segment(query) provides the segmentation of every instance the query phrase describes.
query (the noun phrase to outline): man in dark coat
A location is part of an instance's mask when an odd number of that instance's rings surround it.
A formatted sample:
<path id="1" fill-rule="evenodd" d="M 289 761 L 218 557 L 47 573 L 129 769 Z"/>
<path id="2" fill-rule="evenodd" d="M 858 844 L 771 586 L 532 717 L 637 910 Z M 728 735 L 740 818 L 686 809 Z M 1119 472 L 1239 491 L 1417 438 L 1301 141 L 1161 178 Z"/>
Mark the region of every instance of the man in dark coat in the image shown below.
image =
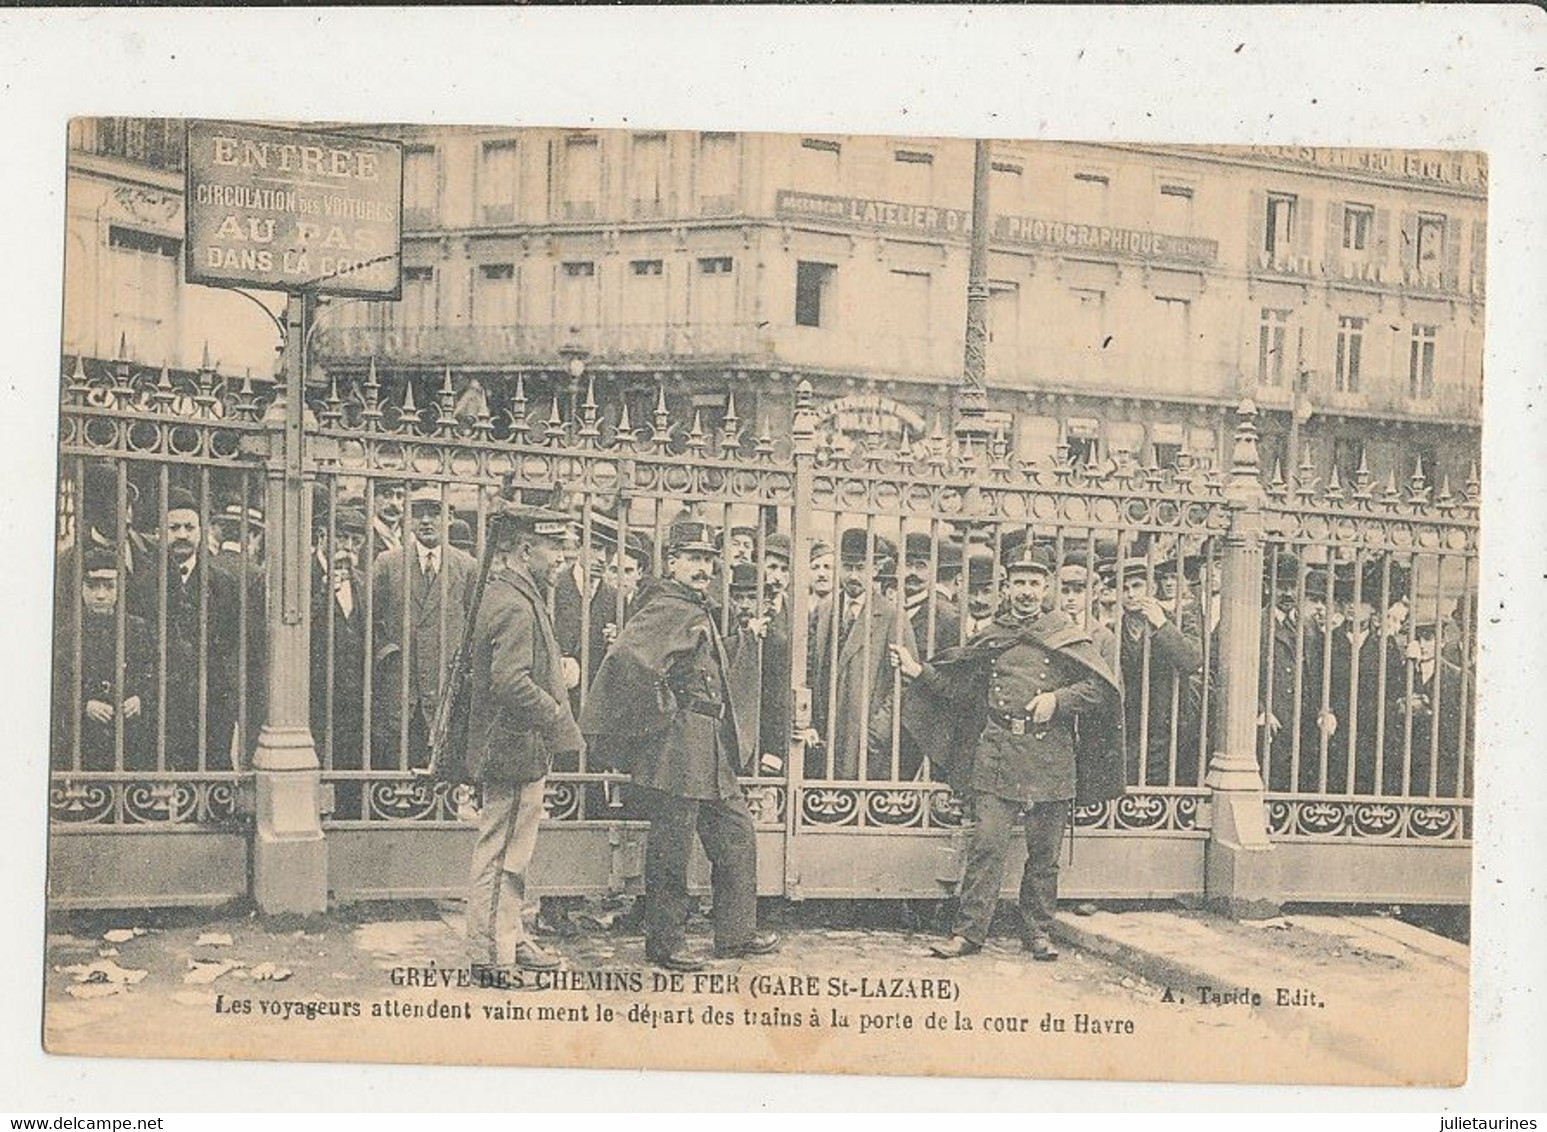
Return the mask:
<path id="1" fill-rule="evenodd" d="M 375 558 L 371 576 L 373 657 L 371 763 L 378 768 L 421 767 L 428 763 L 428 733 L 441 688 L 462 635 L 476 569 L 473 557 L 443 542 L 444 504 L 438 489 L 424 486 L 411 493 L 409 505 L 410 536 L 404 544 Z"/>
<path id="2" fill-rule="evenodd" d="M 499 967 L 511 962 L 520 967 L 540 970 L 558 967 L 560 961 L 527 936 L 522 917 L 527 875 L 543 814 L 546 779 L 557 754 L 578 754 L 584 744 L 570 708 L 557 641 L 548 609 L 548 597 L 568 522 L 564 513 L 531 506 L 507 505 L 490 521 L 489 536 L 494 557 L 474 622 L 467 732 L 467 775 L 483 786 L 478 835 L 473 854 L 467 913 L 467 938 L 470 959 L 475 966 Z"/>
<path id="3" fill-rule="evenodd" d="M 1197 736 L 1203 658 L 1196 617 L 1179 624 L 1173 617 L 1175 610 L 1166 606 L 1150 592 L 1151 569 L 1143 560 L 1124 562 L 1121 581 L 1122 614 L 1116 635 L 1125 694 L 1126 726 L 1130 763 L 1129 780 L 1147 785 L 1196 785 L 1198 780 Z M 1176 738 L 1174 778 L 1172 770 L 1172 733 Z"/>
<path id="4" fill-rule="evenodd" d="M 1461 712 L 1464 671 L 1440 655 L 1440 623 L 1435 611 L 1416 612 L 1389 731 L 1388 745 L 1396 749 L 1386 759 L 1387 793 L 1401 794 L 1404 753 L 1408 773 L 1406 794 L 1411 797 L 1435 796 L 1443 799 L 1468 795 L 1471 789 L 1472 721 Z"/>
<path id="5" fill-rule="evenodd" d="M 1400 696 L 1405 661 L 1393 638 L 1384 633 L 1378 610 L 1381 589 L 1379 563 L 1368 563 L 1363 573 L 1357 596 L 1354 591 L 1355 576 L 1352 569 L 1341 570 L 1333 581 L 1333 595 L 1342 618 L 1331 634 L 1328 678 L 1329 750 L 1327 788 L 1332 793 L 1376 794 L 1377 790 L 1376 755 L 1382 744 L 1381 723 L 1384 715 Z M 1348 778 L 1352 761 L 1352 789 Z"/>
<path id="6" fill-rule="evenodd" d="M 808 664 L 808 683 L 813 697 L 813 725 L 827 749 L 821 763 L 807 768 L 811 777 L 857 779 L 876 762 L 870 749 L 870 720 L 893 695 L 894 673 L 887 660 L 888 644 L 899 643 L 915 654 L 918 650 L 912 627 L 896 602 L 886 598 L 880 590 L 883 578 L 896 578 L 896 551 L 891 541 L 855 527 L 844 532 L 839 543 L 840 576 L 838 589 L 814 610 Z"/>
<path id="7" fill-rule="evenodd" d="M 79 623 L 73 611 L 55 626 L 52 766 L 59 770 L 107 771 L 115 769 L 120 727 L 125 770 L 149 769 L 144 723 L 151 713 L 154 663 L 151 637 L 141 618 L 125 612 L 122 629 L 123 667 L 118 664 L 122 558 L 110 550 L 94 549 L 85 554 L 82 566 Z M 79 763 L 74 757 L 78 735 Z"/>
<path id="8" fill-rule="evenodd" d="M 789 592 L 792 543 L 788 535 L 776 531 L 767 537 L 764 550 L 765 615 L 769 621 L 762 642 L 762 667 L 763 679 L 759 726 L 759 771 L 776 775 L 783 772 L 791 745 L 793 692 L 791 645 L 793 606 Z"/>
<path id="9" fill-rule="evenodd" d="M 158 723 L 165 730 L 166 770 L 232 770 L 234 735 L 245 696 L 247 734 L 241 738 L 244 755 L 251 746 L 262 721 L 265 679 L 264 592 L 258 576 L 243 577 L 205 549 L 199 507 L 190 491 L 172 487 L 165 502 L 162 527 L 167 559 L 163 593 L 158 597 L 155 570 L 138 573 L 134 583 L 141 593 L 128 607 L 144 610 L 147 624 L 155 627 L 163 600 L 165 613 L 165 698 Z M 155 727 L 149 727 L 148 742 L 153 750 L 158 740 Z M 201 738 L 206 758 L 200 767 Z M 245 623 L 246 649 L 241 648 Z"/>
<path id="10" fill-rule="evenodd" d="M 1026 945 L 1036 960 L 1052 960 L 1059 956 L 1049 933 L 1056 911 L 1059 844 L 1074 802 L 1086 804 L 1118 797 L 1123 791 L 1121 690 L 1090 637 L 1058 611 L 1042 609 L 1052 566 L 1043 548 L 1025 545 L 1007 565 L 1007 605 L 991 626 L 966 644 L 922 664 L 905 647 L 891 646 L 891 659 L 909 683 L 903 702 L 903 723 L 932 750 L 953 756 L 945 767 L 951 785 L 965 792 L 975 815 L 954 935 L 932 949 L 941 958 L 956 958 L 980 951 L 987 936 L 1003 877 L 1013 822 L 1024 810 L 1028 857 L 1020 888 L 1020 907 L 1026 930 Z"/>
<path id="11" fill-rule="evenodd" d="M 701 970 L 704 961 L 686 949 L 685 926 L 691 905 L 686 878 L 695 832 L 711 863 L 716 954 L 736 956 L 769 953 L 778 947 L 777 935 L 757 932 L 756 843 L 753 822 L 737 780 L 755 746 L 756 734 L 745 722 L 760 691 L 736 684 L 724 642 L 707 603 L 718 551 L 707 523 L 681 519 L 668 530 L 665 578 L 650 584 L 604 660 L 581 715 L 581 728 L 598 757 L 630 772 L 650 821 L 645 863 L 646 953 L 650 962 L 670 970 Z"/>
<path id="12" fill-rule="evenodd" d="M 369 531 L 363 509 L 341 504 L 334 510 L 332 535 L 330 541 L 327 511 L 314 512 L 311 600 L 310 717 L 312 734 L 327 768 L 338 771 L 364 770 L 365 597 L 360 574 L 360 558 Z M 362 818 L 360 784 L 336 781 L 334 816 L 342 818 Z"/>

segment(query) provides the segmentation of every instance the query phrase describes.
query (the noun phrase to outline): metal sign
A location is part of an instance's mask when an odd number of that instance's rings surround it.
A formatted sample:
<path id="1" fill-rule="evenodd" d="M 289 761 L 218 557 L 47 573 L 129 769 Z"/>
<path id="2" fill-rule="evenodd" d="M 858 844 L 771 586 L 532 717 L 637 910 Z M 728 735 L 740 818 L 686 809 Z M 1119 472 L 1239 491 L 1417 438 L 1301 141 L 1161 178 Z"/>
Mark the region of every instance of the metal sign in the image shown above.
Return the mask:
<path id="1" fill-rule="evenodd" d="M 194 121 L 188 127 L 186 174 L 186 280 L 191 283 L 385 299 L 401 297 L 402 146 L 400 142 L 228 122 Z"/>

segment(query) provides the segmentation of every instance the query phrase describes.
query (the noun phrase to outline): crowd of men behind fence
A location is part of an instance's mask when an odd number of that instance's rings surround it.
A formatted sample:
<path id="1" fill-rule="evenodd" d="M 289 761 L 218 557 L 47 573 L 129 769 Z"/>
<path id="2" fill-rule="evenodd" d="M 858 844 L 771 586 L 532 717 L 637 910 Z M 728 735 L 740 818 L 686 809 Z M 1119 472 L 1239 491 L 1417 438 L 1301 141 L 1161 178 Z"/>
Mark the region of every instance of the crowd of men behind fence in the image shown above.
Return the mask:
<path id="1" fill-rule="evenodd" d="M 490 964 L 513 953 L 528 967 L 552 961 L 509 920 L 532 849 L 548 773 L 586 773 L 581 818 L 651 820 L 646 887 L 656 894 L 646 948 L 661 965 L 693 969 L 681 937 L 688 852 L 696 831 L 716 865 L 717 945 L 735 954 L 775 947 L 755 926 L 752 823 L 735 778 L 784 776 L 793 751 L 805 780 L 953 787 L 974 819 L 978 905 L 941 954 L 976 950 L 1013 819 L 1024 808 L 1030 856 L 1022 910 L 1048 908 L 1048 855 L 1073 803 L 1105 800 L 1127 789 L 1197 788 L 1205 782 L 1220 679 L 1221 553 L 1209 538 L 934 521 L 926 531 L 842 514 L 806 542 L 799 572 L 786 510 L 739 519 L 663 502 L 648 515 L 623 513 L 551 490 L 474 503 L 447 484 L 339 480 L 320 483 L 311 500 L 311 724 L 339 820 L 369 820 L 369 775 L 408 775 L 429 765 L 437 710 L 471 617 L 484 696 L 472 705 L 486 764 L 500 729 L 555 736 L 507 789 L 484 785 L 470 937 Z M 266 539 L 260 479 L 142 482 L 114 465 L 82 463 L 67 474 L 69 505 L 56 571 L 53 769 L 70 774 L 228 772 L 247 769 L 266 708 Z M 1263 589 L 1258 753 L 1270 792 L 1440 798 L 1470 795 L 1474 604 L 1464 587 L 1448 593 L 1409 556 L 1338 556 L 1269 544 Z M 1104 793 L 1079 790 L 1075 758 L 1099 726 L 1118 753 Z M 796 618 L 804 618 L 806 655 L 793 656 Z M 519 668 L 521 694 L 491 691 Z M 810 714 L 796 710 L 796 686 L 810 689 Z M 635 788 L 626 792 L 608 771 L 630 772 Z M 971 724 L 941 732 L 930 717 Z M 481 551 L 496 565 L 480 582 Z M 962 775 L 959 749 L 977 749 Z M 680 636 L 681 655 L 660 652 Z"/>

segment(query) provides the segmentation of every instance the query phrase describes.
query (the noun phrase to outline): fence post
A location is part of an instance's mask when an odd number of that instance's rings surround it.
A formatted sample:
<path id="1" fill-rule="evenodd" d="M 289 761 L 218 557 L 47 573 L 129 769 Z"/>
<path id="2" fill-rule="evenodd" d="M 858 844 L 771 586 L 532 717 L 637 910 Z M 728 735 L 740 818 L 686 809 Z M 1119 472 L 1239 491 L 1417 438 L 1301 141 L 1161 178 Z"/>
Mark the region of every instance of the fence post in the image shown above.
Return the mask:
<path id="1" fill-rule="evenodd" d="M 263 914 L 308 914 L 324 912 L 327 906 L 326 847 L 320 821 L 321 776 L 317 754 L 309 726 L 310 537 L 303 469 L 305 410 L 303 395 L 306 320 L 305 297 L 290 295 L 285 316 L 284 394 L 265 421 L 271 431 L 267 475 L 267 511 L 275 538 L 267 554 L 268 715 L 260 731 L 254 760 L 256 827 L 253 857 L 253 895 Z"/>
<path id="2" fill-rule="evenodd" d="M 812 691 L 807 684 L 807 666 L 810 604 L 811 546 L 814 539 L 813 472 L 816 445 L 814 395 L 809 379 L 801 379 L 796 388 L 792 427 L 792 460 L 795 478 L 791 512 L 791 554 L 789 591 L 792 704 L 792 730 L 786 764 L 785 895 L 791 899 L 800 899 L 800 878 L 797 842 L 805 757 L 805 739 L 795 737 L 810 728 L 812 713 Z"/>
<path id="3" fill-rule="evenodd" d="M 1264 918 L 1278 913 L 1280 890 L 1277 859 L 1267 833 L 1265 789 L 1257 758 L 1257 721 L 1260 709 L 1260 661 L 1263 623 L 1264 529 L 1263 513 L 1264 493 L 1260 479 L 1255 405 L 1248 399 L 1238 409 L 1227 492 L 1232 522 L 1225 543 L 1222 581 L 1219 673 L 1223 703 L 1206 782 L 1211 791 L 1212 817 L 1205 864 L 1205 900 L 1212 909 L 1240 918 Z"/>

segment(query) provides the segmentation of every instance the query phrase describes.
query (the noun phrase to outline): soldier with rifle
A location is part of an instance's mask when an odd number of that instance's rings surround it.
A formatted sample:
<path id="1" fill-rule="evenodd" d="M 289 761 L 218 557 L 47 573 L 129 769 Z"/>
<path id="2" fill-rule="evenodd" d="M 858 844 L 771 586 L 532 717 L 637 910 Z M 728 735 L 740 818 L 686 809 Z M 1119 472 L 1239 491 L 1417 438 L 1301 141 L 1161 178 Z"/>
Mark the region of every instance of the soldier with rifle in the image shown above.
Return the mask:
<path id="1" fill-rule="evenodd" d="M 507 503 L 490 519 L 487 551 L 480 567 L 466 633 L 434 726 L 435 772 L 442 778 L 478 782 L 482 789 L 478 836 L 474 847 L 466 917 L 469 958 L 475 969 L 497 971 L 509 965 L 536 970 L 557 968 L 561 961 L 528 937 L 522 919 L 527 874 L 543 814 L 546 779 L 556 756 L 579 753 L 584 744 L 570 706 L 559 650 L 548 608 L 548 597 L 569 526 L 568 515 L 544 508 Z"/>

